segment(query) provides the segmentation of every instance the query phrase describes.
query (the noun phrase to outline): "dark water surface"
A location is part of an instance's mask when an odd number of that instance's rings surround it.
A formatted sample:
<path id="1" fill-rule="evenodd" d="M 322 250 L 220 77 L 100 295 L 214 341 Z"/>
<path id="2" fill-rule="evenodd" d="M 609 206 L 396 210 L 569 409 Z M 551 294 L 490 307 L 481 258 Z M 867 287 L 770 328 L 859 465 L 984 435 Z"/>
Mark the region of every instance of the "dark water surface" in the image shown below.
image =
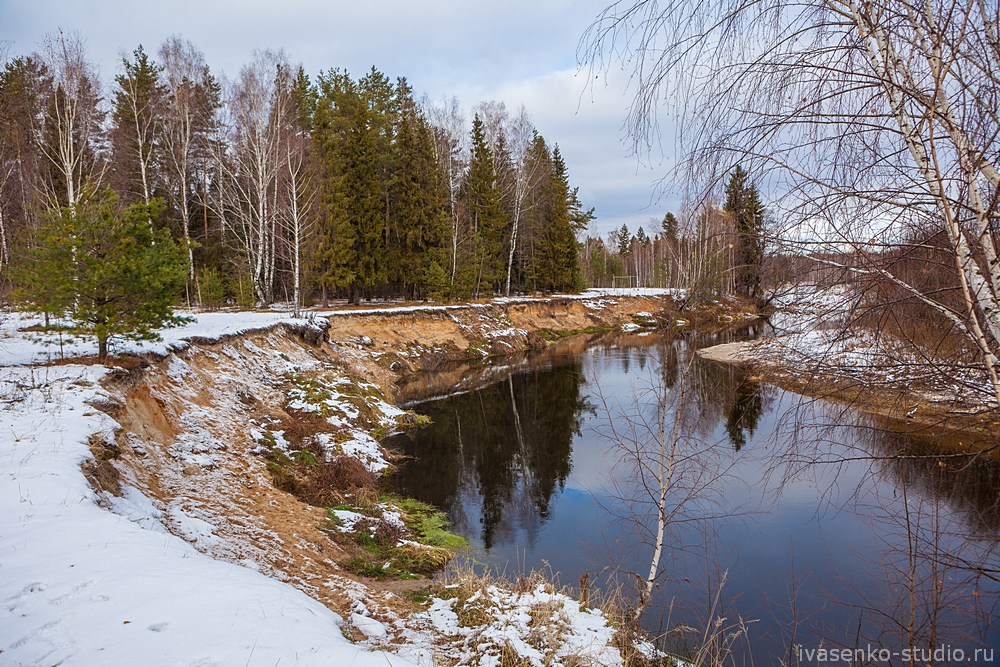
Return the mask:
<path id="1" fill-rule="evenodd" d="M 510 576 L 544 567 L 575 588 L 584 572 L 600 587 L 615 581 L 628 592 L 649 569 L 657 513 L 637 470 L 638 459 L 658 470 L 659 416 L 679 447 L 666 505 L 672 513 L 660 582 L 642 622 L 656 634 L 682 624 L 702 629 L 710 616 L 749 620 L 747 635 L 735 648 L 737 664 L 795 663 L 793 647 L 875 647 L 897 652 L 910 645 L 966 650 L 966 664 L 991 664 L 973 659 L 973 649 L 1000 647 L 996 618 L 1000 575 L 1000 468 L 995 461 L 947 456 L 948 437 L 905 433 L 913 425 L 880 423 L 855 411 L 779 390 L 736 367 L 697 359 L 694 350 L 726 338 L 617 335 L 588 340 L 572 339 L 537 354 L 508 359 L 498 366 L 451 368 L 419 376 L 400 389 L 417 412 L 431 416 L 433 426 L 385 442 L 412 457 L 393 478 L 398 491 L 446 509 L 456 531 L 470 540 L 474 559 Z M 898 656 L 875 664 L 906 664 Z M 671 646 L 684 645 L 674 634 Z"/>

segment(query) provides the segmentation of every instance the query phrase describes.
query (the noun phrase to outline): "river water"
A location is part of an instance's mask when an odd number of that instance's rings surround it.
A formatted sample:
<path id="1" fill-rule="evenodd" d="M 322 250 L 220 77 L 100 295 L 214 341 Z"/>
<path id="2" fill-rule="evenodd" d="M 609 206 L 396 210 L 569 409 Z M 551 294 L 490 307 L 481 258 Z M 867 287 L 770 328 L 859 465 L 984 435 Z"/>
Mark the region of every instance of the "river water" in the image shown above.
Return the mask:
<path id="1" fill-rule="evenodd" d="M 911 645 L 966 659 L 960 664 L 991 664 L 974 650 L 1000 647 L 996 607 L 1000 591 L 1000 466 L 992 459 L 949 456 L 957 436 L 911 432 L 915 425 L 874 419 L 850 409 L 781 390 L 735 366 L 699 359 L 694 350 L 754 332 L 711 336 L 612 335 L 569 339 L 538 354 L 514 357 L 492 366 L 445 368 L 413 378 L 400 390 L 411 408 L 432 418 L 432 426 L 385 441 L 409 457 L 392 479 L 397 491 L 442 507 L 473 549 L 464 559 L 512 577 L 540 568 L 577 590 L 584 585 L 633 599 L 637 582 L 647 576 L 654 551 L 660 473 L 671 475 L 663 506 L 668 516 L 661 570 L 642 624 L 656 635 L 687 625 L 699 632 L 668 632 L 665 644 L 677 652 L 697 643 L 709 619 L 723 617 L 728 628 L 742 620 L 747 628 L 731 648 L 736 664 L 817 664 L 806 658 L 809 649 L 849 647 L 898 652 Z M 907 664 L 897 653 L 888 660 L 854 664 Z"/>

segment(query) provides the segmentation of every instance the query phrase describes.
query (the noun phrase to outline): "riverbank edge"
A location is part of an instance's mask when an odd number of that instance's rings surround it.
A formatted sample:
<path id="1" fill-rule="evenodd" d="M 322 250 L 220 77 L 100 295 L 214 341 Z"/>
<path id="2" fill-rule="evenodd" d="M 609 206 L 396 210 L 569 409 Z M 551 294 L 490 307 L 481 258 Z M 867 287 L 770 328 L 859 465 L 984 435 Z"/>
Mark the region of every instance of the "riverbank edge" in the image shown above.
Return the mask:
<path id="1" fill-rule="evenodd" d="M 548 346 L 550 334 L 619 330 L 652 329 L 659 325 L 682 327 L 687 323 L 680 315 L 680 304 L 669 296 L 612 296 L 518 300 L 439 307 L 408 307 L 317 313 L 310 326 L 281 323 L 220 336 L 192 337 L 165 352 L 128 353 L 116 359 L 119 367 L 104 377 L 100 385 L 121 402 L 95 406 L 115 417 L 133 411 L 133 418 L 118 432 L 118 445 L 100 439 L 91 443 L 95 458 L 82 462 L 83 473 L 99 495 L 108 494 L 99 477 L 121 464 L 122 452 L 132 452 L 128 441 L 153 428 L 175 436 L 184 433 L 185 424 L 171 423 L 164 405 L 162 378 L 179 374 L 178 366 L 189 366 L 194 358 L 218 358 L 221 352 L 238 347 L 269 346 L 276 350 L 289 341 L 308 350 L 328 366 L 349 371 L 356 380 L 376 384 L 391 404 L 394 400 L 393 388 L 397 379 L 448 361 L 477 361 L 487 363 L 506 354 Z M 297 577 L 281 571 L 271 574 L 273 563 L 264 563 L 260 571 L 298 588 L 345 618 L 344 634 L 373 648 L 392 650 L 392 646 L 366 633 L 365 621 L 354 612 L 360 594 L 369 603 L 366 613 L 373 617 L 383 612 L 414 613 L 403 592 L 397 586 L 347 576 L 342 598 L 347 604 L 331 604 L 331 597 L 318 596 L 308 577 Z M 178 461 L 169 476 L 197 477 L 202 471 Z M 304 520 L 290 523 L 297 531 L 312 521 L 318 528 L 317 513 L 303 506 Z M 199 543 L 198 536 L 174 533 L 205 553 L 219 559 L 219 554 Z M 123 470 L 111 477 L 135 483 L 135 471 Z M 144 451 L 134 467 L 147 465 L 149 453 Z M 146 486 L 157 486 L 156 472 Z M 154 377 L 159 377 L 162 386 L 152 387 Z M 725 309 L 716 304 L 712 317 Z M 74 363 L 93 361 L 79 358 L 66 361 Z M 232 562 L 242 562 L 238 558 L 222 556 Z M 210 386 L 209 394 L 224 389 Z M 367 592 L 357 594 L 355 583 Z M 171 463 L 166 453 L 159 461 Z M 734 319 L 728 313 L 721 321 Z M 274 529 L 280 541 L 281 529 Z"/>
<path id="2" fill-rule="evenodd" d="M 938 442 L 948 454 L 983 453 L 1000 457 L 1000 445 L 996 441 L 996 433 L 1000 432 L 1000 411 L 989 406 L 958 400 L 942 401 L 939 392 L 932 392 L 917 386 L 902 386 L 881 381 L 876 377 L 867 377 L 863 369 L 853 368 L 863 377 L 846 379 L 841 368 L 815 363 L 805 366 L 795 363 L 791 356 L 769 348 L 779 338 L 721 344 L 697 350 L 697 356 L 708 361 L 745 366 L 756 379 L 813 399 L 825 400 L 888 420 L 894 428 L 919 435 L 934 436 L 949 435 Z"/>

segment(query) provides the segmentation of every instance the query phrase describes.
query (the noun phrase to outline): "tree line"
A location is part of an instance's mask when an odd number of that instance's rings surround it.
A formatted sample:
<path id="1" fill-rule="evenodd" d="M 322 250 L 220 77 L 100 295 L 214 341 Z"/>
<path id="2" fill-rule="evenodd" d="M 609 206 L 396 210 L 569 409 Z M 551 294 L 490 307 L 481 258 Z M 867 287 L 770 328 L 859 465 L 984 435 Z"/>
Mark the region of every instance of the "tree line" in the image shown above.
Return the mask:
<path id="1" fill-rule="evenodd" d="M 439 104 L 417 99 L 405 78 L 392 79 L 374 68 L 358 78 L 336 67 L 311 77 L 279 51 L 258 51 L 229 83 L 216 77 L 195 45 L 177 36 L 168 38 L 153 55 L 140 46 L 123 59 L 107 97 L 79 36 L 57 33 L 47 36 L 39 53 L 6 58 L 0 76 L 0 272 L 5 288 L 57 315 L 81 301 L 84 256 L 123 234 L 148 245 L 153 259 L 162 254 L 166 272 L 147 262 L 131 283 L 154 282 L 176 302 L 212 307 L 227 304 L 262 306 L 282 300 L 299 306 L 332 298 L 410 298 L 463 299 L 516 292 L 577 290 L 584 286 L 576 239 L 594 215 L 581 204 L 558 147 L 535 130 L 524 107 L 513 113 L 494 100 L 476 105 L 469 127 L 456 99 Z M 85 245 L 85 235 L 104 243 Z"/>
<path id="2" fill-rule="evenodd" d="M 581 244 L 581 263 L 587 285 L 601 287 L 649 287 L 686 289 L 693 300 L 712 298 L 720 294 L 739 294 L 751 300 L 761 300 L 767 281 L 766 230 L 768 215 L 756 185 L 744 169 L 738 164 L 725 182 L 722 202 L 706 201 L 680 218 L 670 211 L 659 221 L 651 219 L 649 232 L 643 224 L 630 230 L 627 222 L 605 237 L 587 236 Z"/>

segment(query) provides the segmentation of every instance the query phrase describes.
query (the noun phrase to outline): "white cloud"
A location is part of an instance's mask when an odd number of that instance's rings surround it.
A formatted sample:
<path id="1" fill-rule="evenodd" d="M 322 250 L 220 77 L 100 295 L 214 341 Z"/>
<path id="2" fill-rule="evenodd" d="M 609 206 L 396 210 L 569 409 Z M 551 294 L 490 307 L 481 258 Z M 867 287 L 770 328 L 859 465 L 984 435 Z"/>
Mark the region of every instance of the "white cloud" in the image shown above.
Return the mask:
<path id="1" fill-rule="evenodd" d="M 628 224 L 632 227 L 678 206 L 670 200 L 649 206 L 654 182 L 668 171 L 668 163 L 645 165 L 628 155 L 621 128 L 629 106 L 624 78 L 586 88 L 586 75 L 575 70 L 575 51 L 582 32 L 604 6 L 607 0 L 511 0 L 504 4 L 448 0 L 425 2 L 394 0 L 360 3 L 333 3 L 322 0 L 177 0 L 151 3 L 128 0 L 36 0 L 32 2 L 0 2 L 0 40 L 13 40 L 12 53 L 32 52 L 38 48 L 42 35 L 57 28 L 80 31 L 107 84 L 119 68 L 120 55 L 142 43 L 150 53 L 170 34 L 181 34 L 202 49 L 214 71 L 233 77 L 256 49 L 284 48 L 293 62 L 300 61 L 311 74 L 338 66 L 359 75 L 374 65 L 391 77 L 406 76 L 418 94 L 426 92 L 433 100 L 456 94 L 468 110 L 481 99 L 501 99 L 513 110 L 523 102 L 543 136 L 559 144 L 585 204 L 598 208 L 597 232 Z"/>

